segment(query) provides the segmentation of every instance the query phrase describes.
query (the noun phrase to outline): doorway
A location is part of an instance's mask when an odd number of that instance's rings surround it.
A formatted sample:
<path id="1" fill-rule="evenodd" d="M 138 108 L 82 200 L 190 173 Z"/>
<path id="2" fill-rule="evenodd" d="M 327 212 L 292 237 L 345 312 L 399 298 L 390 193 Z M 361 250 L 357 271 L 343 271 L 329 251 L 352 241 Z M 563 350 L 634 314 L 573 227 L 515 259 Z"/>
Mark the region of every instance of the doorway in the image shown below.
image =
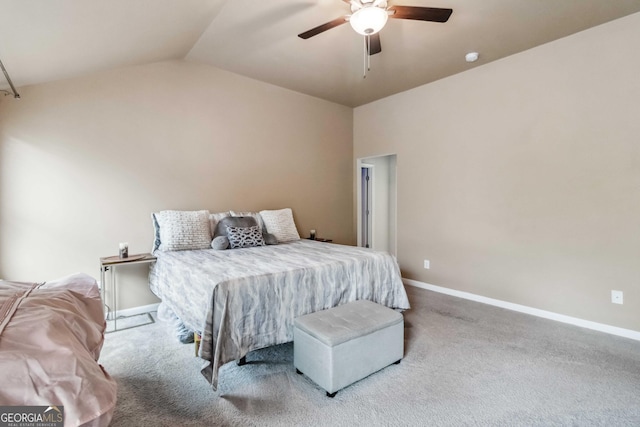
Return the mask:
<path id="1" fill-rule="evenodd" d="M 396 154 L 357 159 L 357 214 L 358 246 L 367 247 L 396 255 L 396 213 L 397 209 L 396 182 Z"/>

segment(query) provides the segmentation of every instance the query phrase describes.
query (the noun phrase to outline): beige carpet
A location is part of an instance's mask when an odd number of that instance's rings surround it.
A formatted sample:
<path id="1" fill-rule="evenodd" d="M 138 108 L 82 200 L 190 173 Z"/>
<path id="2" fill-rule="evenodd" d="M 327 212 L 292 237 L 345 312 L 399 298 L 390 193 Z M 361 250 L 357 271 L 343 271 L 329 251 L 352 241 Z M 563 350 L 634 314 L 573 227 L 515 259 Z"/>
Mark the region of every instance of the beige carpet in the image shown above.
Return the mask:
<path id="1" fill-rule="evenodd" d="M 193 346 L 181 344 L 159 323 L 108 334 L 100 362 L 118 382 L 118 405 L 111 426 L 415 426 L 640 426 L 640 342 L 629 340 L 407 286 L 412 308 L 405 315 L 405 357 L 401 364 L 391 366 L 341 391 L 331 400 L 306 377 L 297 375 L 292 364 L 292 344 L 286 344 L 248 354 L 248 365 L 239 367 L 232 362 L 221 369 L 219 392 L 213 392 L 199 371 L 202 362 L 193 356 Z"/>

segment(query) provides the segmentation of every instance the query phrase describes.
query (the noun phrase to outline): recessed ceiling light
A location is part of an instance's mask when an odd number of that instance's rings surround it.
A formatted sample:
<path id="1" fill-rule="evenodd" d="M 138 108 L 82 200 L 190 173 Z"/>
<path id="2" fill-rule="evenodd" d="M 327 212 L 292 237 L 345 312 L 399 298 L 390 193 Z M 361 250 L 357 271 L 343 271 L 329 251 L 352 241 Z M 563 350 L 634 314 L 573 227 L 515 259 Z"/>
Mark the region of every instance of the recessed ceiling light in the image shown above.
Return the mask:
<path id="1" fill-rule="evenodd" d="M 466 62 L 471 63 L 477 61 L 479 57 L 479 54 L 476 52 L 470 52 L 465 55 L 465 58 Z"/>

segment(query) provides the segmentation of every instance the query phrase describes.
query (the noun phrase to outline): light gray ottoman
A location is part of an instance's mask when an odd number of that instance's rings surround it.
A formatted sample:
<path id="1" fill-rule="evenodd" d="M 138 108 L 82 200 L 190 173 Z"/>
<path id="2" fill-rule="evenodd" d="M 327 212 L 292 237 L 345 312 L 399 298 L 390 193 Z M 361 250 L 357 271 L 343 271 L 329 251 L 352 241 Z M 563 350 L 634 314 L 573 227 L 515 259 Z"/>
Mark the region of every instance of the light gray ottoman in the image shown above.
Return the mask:
<path id="1" fill-rule="evenodd" d="M 328 397 L 334 397 L 337 391 L 393 363 L 399 363 L 403 356 L 404 344 L 404 323 L 402 314 L 391 309 L 367 300 L 359 300 L 336 307 L 299 317 L 294 320 L 294 364 L 297 373 L 306 375 L 326 391 Z"/>

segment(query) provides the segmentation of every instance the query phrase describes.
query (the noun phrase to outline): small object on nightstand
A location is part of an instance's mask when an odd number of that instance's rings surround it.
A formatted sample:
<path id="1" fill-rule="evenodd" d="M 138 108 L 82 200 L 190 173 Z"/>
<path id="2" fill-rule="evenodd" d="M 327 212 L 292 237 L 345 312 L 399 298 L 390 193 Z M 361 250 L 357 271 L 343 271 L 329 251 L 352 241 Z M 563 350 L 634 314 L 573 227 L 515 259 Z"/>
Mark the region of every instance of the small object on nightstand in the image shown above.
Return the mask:
<path id="1" fill-rule="evenodd" d="M 119 258 L 127 258 L 128 256 L 128 243 L 124 242 L 126 243 L 120 243 L 119 246 Z"/>
<path id="2" fill-rule="evenodd" d="M 310 240 L 315 240 L 316 238 L 316 230 L 310 230 Z"/>

